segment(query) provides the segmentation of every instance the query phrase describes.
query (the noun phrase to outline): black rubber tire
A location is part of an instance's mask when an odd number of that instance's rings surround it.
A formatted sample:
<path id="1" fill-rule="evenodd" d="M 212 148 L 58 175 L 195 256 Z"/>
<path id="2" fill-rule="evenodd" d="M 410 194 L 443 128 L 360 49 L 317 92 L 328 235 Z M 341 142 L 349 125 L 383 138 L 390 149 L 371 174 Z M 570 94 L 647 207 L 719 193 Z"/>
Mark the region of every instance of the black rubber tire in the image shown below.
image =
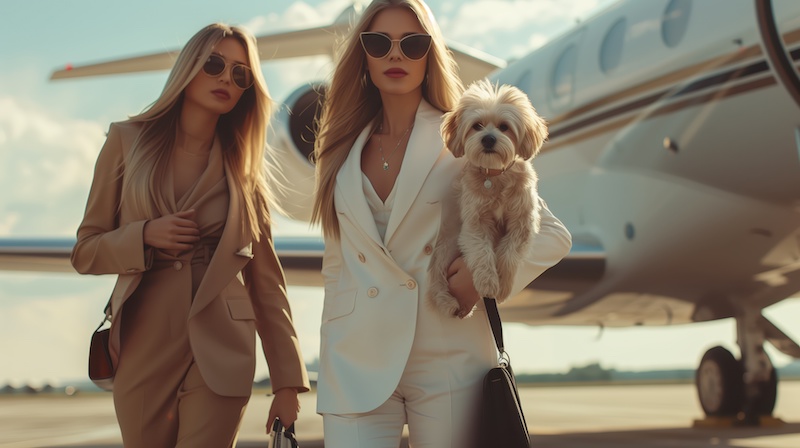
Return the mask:
<path id="1" fill-rule="evenodd" d="M 695 375 L 695 383 L 700 404 L 707 416 L 716 417 L 735 417 L 742 409 L 744 402 L 744 391 L 743 372 L 741 364 L 728 350 L 721 346 L 717 346 L 708 350 L 702 358 Z"/>

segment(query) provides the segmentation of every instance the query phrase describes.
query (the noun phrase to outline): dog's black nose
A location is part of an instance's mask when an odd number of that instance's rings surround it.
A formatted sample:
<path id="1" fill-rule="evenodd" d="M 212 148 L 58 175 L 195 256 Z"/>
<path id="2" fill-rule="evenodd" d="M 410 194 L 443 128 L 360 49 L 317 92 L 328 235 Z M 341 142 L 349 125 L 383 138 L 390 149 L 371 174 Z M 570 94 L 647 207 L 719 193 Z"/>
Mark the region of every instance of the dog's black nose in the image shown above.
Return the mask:
<path id="1" fill-rule="evenodd" d="M 492 148 L 495 144 L 497 140 L 495 136 L 494 136 L 490 134 L 489 135 L 485 135 L 481 140 L 483 146 L 488 149 Z"/>

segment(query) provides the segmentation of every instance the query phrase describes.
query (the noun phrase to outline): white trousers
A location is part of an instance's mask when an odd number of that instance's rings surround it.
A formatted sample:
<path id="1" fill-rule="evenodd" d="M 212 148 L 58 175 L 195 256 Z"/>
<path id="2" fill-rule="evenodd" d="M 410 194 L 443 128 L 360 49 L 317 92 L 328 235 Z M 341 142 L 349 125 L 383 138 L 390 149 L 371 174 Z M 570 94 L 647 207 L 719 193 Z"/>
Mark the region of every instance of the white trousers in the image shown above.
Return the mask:
<path id="1" fill-rule="evenodd" d="M 417 334 L 407 363 L 396 390 L 381 406 L 369 412 L 352 414 L 323 414 L 325 448 L 399 448 L 404 425 L 408 424 L 409 444 L 410 448 L 464 448 L 469 446 L 469 437 L 474 426 L 474 417 L 484 375 L 496 364 L 494 341 L 490 339 L 483 341 L 482 348 L 473 347 L 465 350 L 443 350 L 442 341 L 453 345 L 453 335 L 441 334 L 441 321 L 428 310 L 423 310 L 418 317 Z M 481 303 L 481 308 L 471 319 L 487 319 Z M 480 324 L 488 328 L 488 322 Z"/>
<path id="2" fill-rule="evenodd" d="M 443 390 L 435 391 L 427 391 L 424 385 L 409 387 L 402 384 L 385 403 L 371 412 L 356 414 L 323 414 L 325 441 L 326 448 L 397 448 L 400 444 L 404 425 L 408 423 L 409 437 L 410 448 L 464 448 L 467 444 L 468 430 L 473 427 L 472 420 L 479 384 L 456 391 Z"/>

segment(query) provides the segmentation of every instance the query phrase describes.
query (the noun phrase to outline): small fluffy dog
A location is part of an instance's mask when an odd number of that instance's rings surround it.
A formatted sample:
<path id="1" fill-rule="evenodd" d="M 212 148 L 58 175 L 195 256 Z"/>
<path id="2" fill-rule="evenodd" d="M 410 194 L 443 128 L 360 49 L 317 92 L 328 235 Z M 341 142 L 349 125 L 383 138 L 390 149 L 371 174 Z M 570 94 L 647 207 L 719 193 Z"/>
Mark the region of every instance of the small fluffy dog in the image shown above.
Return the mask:
<path id="1" fill-rule="evenodd" d="M 466 156 L 466 163 L 454 182 L 453 197 L 444 204 L 442 224 L 429 268 L 430 281 L 429 296 L 431 303 L 443 313 L 450 316 L 469 317 L 473 310 L 461 310 L 458 301 L 449 293 L 447 274 L 450 264 L 461 254 L 472 273 L 476 289 L 482 297 L 491 297 L 502 303 L 510 294 L 519 260 L 527 254 L 531 237 L 539 230 L 539 208 L 536 173 L 528 160 L 536 155 L 547 136 L 546 122 L 537 115 L 527 96 L 514 86 L 495 86 L 487 81 L 477 81 L 466 90 L 455 109 L 445 115 L 441 130 L 446 145 L 456 158 Z"/>

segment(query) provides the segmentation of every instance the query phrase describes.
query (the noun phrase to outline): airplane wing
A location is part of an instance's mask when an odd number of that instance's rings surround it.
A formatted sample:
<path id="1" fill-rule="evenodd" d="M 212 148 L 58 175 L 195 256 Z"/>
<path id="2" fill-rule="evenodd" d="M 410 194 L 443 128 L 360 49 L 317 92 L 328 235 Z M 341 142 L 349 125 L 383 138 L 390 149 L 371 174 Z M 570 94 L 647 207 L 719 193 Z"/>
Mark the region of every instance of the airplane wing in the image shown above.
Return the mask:
<path id="1" fill-rule="evenodd" d="M 61 238 L 0 238 L 0 271 L 54 272 L 59 273 L 76 273 L 70 263 L 70 255 L 76 240 L 73 236 Z M 299 286 L 323 286 L 321 270 L 324 245 L 322 238 L 315 236 L 285 236 L 274 238 L 275 249 L 284 269 L 288 284 Z"/>
<path id="2" fill-rule="evenodd" d="M 325 55 L 332 56 L 334 52 L 334 45 L 338 37 L 347 32 L 349 22 L 337 21 L 330 25 L 256 37 L 261 59 L 267 61 L 291 58 Z M 50 75 L 52 80 L 165 70 L 171 69 L 180 50 L 175 49 L 161 52 L 83 65 L 67 64 L 64 68 L 56 70 Z M 505 61 L 464 45 L 450 42 L 448 44 L 458 64 L 460 77 L 465 84 L 485 77 L 494 70 L 505 67 Z"/>
<path id="3" fill-rule="evenodd" d="M 75 242 L 75 237 L 49 238 L 8 238 L 0 238 L 0 271 L 13 271 L 75 273 L 70 263 L 70 255 Z M 603 275 L 605 255 L 601 247 L 593 244 L 576 243 L 568 256 L 557 265 L 549 270 L 527 288 L 536 288 L 537 293 L 550 290 L 564 292 L 566 288 L 572 289 L 595 281 Z M 274 243 L 276 252 L 284 269 L 288 284 L 298 286 L 323 286 L 321 272 L 324 243 L 321 236 L 274 236 Z M 511 300 L 505 304 L 513 304 L 516 300 Z"/>

